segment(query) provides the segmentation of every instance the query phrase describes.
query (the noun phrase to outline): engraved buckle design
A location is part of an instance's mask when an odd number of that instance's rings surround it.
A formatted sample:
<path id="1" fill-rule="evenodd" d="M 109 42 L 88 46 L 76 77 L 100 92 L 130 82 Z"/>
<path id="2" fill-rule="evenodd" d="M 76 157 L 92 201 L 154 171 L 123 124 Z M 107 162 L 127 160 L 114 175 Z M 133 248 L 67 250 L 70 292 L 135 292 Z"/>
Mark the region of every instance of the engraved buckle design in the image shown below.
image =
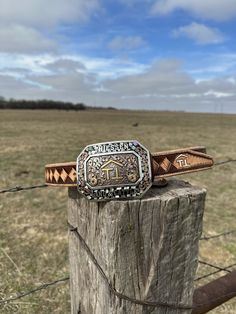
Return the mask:
<path id="1" fill-rule="evenodd" d="M 86 146 L 77 159 L 77 181 L 78 191 L 91 200 L 101 201 L 106 200 L 116 199 L 139 198 L 143 196 L 146 191 L 150 188 L 152 184 L 151 161 L 150 154 L 148 150 L 136 140 L 129 141 L 116 141 L 94 144 Z"/>

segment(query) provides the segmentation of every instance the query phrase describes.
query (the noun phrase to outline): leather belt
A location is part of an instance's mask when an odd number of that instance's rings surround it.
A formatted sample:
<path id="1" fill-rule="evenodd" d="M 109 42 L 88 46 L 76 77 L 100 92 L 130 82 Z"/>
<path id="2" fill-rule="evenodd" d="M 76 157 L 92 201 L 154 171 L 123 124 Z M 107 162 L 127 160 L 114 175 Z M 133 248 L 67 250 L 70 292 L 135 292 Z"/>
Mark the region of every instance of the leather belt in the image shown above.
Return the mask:
<path id="1" fill-rule="evenodd" d="M 78 186 L 79 191 L 90 199 L 99 200 L 118 198 L 134 198 L 143 195 L 150 187 L 154 179 L 161 178 L 208 169 L 213 166 L 213 160 L 211 156 L 207 155 L 205 147 L 194 147 L 151 153 L 141 144 L 137 141 L 114 141 L 89 145 L 84 149 L 78 157 L 76 162 L 72 162 L 49 164 L 45 166 L 45 179 L 47 185 L 58 186 Z"/>

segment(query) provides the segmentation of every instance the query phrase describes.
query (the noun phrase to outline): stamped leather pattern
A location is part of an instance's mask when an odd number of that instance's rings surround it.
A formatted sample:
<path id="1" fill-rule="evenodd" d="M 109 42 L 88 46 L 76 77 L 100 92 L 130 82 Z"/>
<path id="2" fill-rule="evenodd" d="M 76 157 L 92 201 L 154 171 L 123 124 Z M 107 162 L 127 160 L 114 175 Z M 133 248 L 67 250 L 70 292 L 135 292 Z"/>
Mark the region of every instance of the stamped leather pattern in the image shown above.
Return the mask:
<path id="1" fill-rule="evenodd" d="M 213 165 L 213 158 L 206 154 L 206 150 L 205 147 L 189 147 L 191 148 L 186 148 L 168 151 L 153 153 L 151 154 L 152 160 L 152 177 L 162 178 L 191 172 L 194 172 L 211 168 Z M 76 162 L 69 162 L 67 163 L 45 165 L 45 180 L 46 184 L 56 186 L 77 186 Z"/>

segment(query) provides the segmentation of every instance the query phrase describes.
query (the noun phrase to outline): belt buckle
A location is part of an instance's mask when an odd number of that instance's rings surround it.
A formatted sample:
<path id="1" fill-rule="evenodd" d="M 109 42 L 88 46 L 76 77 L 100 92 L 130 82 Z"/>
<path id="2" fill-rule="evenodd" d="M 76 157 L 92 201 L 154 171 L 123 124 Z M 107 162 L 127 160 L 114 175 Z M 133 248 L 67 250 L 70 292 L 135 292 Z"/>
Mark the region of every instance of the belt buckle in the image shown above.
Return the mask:
<path id="1" fill-rule="evenodd" d="M 78 191 L 88 198 L 90 200 L 100 201 L 116 199 L 120 199 L 139 198 L 143 196 L 152 185 L 151 159 L 149 151 L 141 144 L 135 140 L 128 140 L 126 141 L 116 141 L 93 144 L 86 146 L 77 159 L 77 183 Z"/>

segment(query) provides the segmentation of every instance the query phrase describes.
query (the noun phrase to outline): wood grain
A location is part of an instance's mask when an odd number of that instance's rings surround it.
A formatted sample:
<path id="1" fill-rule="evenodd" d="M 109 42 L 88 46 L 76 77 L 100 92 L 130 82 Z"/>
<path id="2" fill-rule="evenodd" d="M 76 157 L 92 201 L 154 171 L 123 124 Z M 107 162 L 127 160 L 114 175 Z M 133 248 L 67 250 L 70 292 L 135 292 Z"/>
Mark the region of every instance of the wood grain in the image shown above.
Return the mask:
<path id="1" fill-rule="evenodd" d="M 170 180 L 168 186 L 164 188 L 151 188 L 142 200 L 137 200 L 101 202 L 102 203 L 91 202 L 80 196 L 75 188 L 69 188 L 68 212 L 68 218 L 70 225 L 76 226 L 93 253 L 115 289 L 120 292 L 130 297 L 142 300 L 166 302 L 174 304 L 192 304 L 193 282 L 197 266 L 198 244 L 202 229 L 202 221 L 206 191 L 202 188 L 194 187 L 183 181 Z M 103 279 L 92 262 L 76 236 L 69 231 L 70 282 L 71 296 L 71 313 L 76 314 L 158 314 L 190 314 L 191 310 L 170 309 L 166 307 L 152 307 L 136 305 L 126 300 L 122 300 L 111 294 Z"/>

